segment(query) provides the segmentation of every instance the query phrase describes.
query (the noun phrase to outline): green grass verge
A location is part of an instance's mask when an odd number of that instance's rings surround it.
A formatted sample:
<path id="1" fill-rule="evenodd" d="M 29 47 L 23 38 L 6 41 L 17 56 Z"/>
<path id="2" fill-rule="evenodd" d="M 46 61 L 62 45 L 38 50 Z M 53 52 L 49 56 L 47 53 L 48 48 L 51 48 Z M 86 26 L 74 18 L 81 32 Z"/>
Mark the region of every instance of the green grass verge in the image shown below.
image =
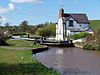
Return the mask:
<path id="1" fill-rule="evenodd" d="M 24 47 L 31 48 L 35 48 L 44 47 L 42 45 L 38 44 L 33 45 L 33 42 L 32 41 L 20 40 L 7 40 L 6 42 L 12 46 L 15 47 Z"/>
<path id="2" fill-rule="evenodd" d="M 34 59 L 33 59 L 31 50 L 17 50 L 4 48 L 0 48 L 0 75 L 60 75 L 51 69 L 49 69 L 44 66 L 40 63 L 39 63 Z M 23 41 L 8 40 L 7 42 L 8 42 L 13 45 L 16 46 L 18 43 L 18 41 L 20 45 L 21 44 L 20 46 L 17 47 L 21 47 L 26 45 L 21 45 L 25 43 L 21 42 Z M 9 46 L 12 47 L 14 46 Z M 35 47 L 37 47 L 36 45 Z"/>

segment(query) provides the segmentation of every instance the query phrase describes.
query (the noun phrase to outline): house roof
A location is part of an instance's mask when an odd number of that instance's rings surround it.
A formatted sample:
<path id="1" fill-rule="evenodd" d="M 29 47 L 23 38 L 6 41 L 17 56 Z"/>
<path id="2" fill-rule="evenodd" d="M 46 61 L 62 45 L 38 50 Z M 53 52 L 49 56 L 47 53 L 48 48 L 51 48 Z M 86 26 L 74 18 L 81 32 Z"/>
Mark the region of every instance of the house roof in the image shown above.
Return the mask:
<path id="1" fill-rule="evenodd" d="M 66 21 L 70 19 L 71 17 L 77 21 L 79 23 L 87 23 L 85 24 L 89 23 L 88 16 L 87 18 L 86 14 L 64 14 L 64 15 Z"/>

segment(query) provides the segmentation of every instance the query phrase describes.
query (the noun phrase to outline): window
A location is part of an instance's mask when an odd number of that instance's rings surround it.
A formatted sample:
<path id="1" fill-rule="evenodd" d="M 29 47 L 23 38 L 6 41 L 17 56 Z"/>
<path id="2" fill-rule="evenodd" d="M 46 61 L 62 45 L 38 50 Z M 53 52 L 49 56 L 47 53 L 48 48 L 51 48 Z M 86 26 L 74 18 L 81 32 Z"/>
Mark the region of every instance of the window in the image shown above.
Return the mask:
<path id="1" fill-rule="evenodd" d="M 69 26 L 72 27 L 73 27 L 73 20 L 69 20 Z"/>

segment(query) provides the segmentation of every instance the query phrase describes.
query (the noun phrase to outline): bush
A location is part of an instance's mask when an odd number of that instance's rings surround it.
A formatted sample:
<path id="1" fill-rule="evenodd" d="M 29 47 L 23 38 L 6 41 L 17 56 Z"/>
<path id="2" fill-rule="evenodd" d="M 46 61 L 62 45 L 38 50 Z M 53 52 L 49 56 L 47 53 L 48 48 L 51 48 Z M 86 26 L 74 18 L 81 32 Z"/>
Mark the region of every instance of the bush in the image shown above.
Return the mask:
<path id="1" fill-rule="evenodd" d="M 8 46 L 8 44 L 2 39 L 0 39 L 0 46 Z"/>
<path id="2" fill-rule="evenodd" d="M 89 44 L 85 44 L 83 47 L 84 49 L 91 50 L 95 50 L 95 46 Z"/>
<path id="3" fill-rule="evenodd" d="M 42 37 L 48 37 L 55 36 L 56 32 L 55 28 L 53 26 L 55 25 L 49 25 L 45 26 L 41 28 L 37 29 L 36 34 Z"/>
<path id="4" fill-rule="evenodd" d="M 45 37 L 55 37 L 56 35 L 56 27 L 55 23 L 48 23 L 48 22 L 44 24 L 43 25 L 42 27 L 38 27 L 36 33 L 38 36 Z"/>
<path id="5" fill-rule="evenodd" d="M 5 41 L 13 37 L 9 35 L 10 36 L 7 36 L 3 37 L 3 41 L 4 39 Z"/>
<path id="6" fill-rule="evenodd" d="M 46 28 L 39 28 L 36 32 L 36 34 L 42 37 L 50 37 L 50 35 L 51 33 L 49 29 L 45 27 Z"/>
<path id="7" fill-rule="evenodd" d="M 99 45 L 95 47 L 95 50 L 100 50 L 100 45 Z"/>
<path id="8" fill-rule="evenodd" d="M 12 34 L 12 36 L 22 36 L 27 34 L 25 33 L 14 33 L 16 34 Z"/>
<path id="9" fill-rule="evenodd" d="M 83 49 L 90 50 L 100 50 L 100 45 L 89 44 L 85 44 L 83 47 Z"/>
<path id="10" fill-rule="evenodd" d="M 76 40 L 77 39 L 84 38 L 90 34 L 85 32 L 84 32 L 80 32 L 82 33 L 76 34 L 71 36 L 72 39 Z"/>

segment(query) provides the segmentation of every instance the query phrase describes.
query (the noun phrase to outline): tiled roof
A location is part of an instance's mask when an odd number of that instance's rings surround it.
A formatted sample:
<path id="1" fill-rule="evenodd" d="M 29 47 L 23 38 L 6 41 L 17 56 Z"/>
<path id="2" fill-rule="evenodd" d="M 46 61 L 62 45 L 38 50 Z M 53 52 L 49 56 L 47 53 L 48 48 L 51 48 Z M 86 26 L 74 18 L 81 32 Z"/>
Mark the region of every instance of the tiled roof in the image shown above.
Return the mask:
<path id="1" fill-rule="evenodd" d="M 79 23 L 89 23 L 89 21 L 86 15 L 87 14 L 64 14 L 65 19 L 67 20 L 71 17 L 77 21 Z"/>

